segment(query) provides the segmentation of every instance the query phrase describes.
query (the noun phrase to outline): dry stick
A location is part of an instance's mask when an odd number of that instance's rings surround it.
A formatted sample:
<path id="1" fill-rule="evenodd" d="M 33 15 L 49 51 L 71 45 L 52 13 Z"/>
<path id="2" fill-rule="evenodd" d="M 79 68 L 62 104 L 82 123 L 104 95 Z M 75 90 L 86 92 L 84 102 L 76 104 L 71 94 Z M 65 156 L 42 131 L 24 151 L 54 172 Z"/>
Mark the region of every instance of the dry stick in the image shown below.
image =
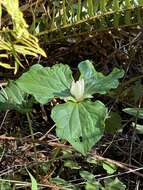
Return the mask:
<path id="1" fill-rule="evenodd" d="M 13 173 L 16 172 L 20 171 L 24 169 L 25 169 L 26 166 L 27 168 L 30 167 L 34 166 L 37 164 L 33 161 L 31 162 L 19 165 L 15 165 L 1 171 L 0 172 L 0 180 L 1 178 L 1 177 L 7 174 L 9 174 L 13 172 Z M 45 161 L 40 161 L 39 160 L 38 165 L 44 164 L 42 163 L 46 164 L 50 162 L 55 161 L 55 160 L 51 159 L 50 161 L 49 159 Z M 57 161 L 63 159 L 63 156 L 60 156 L 56 158 L 56 161 Z"/>
<path id="2" fill-rule="evenodd" d="M 34 140 L 34 143 L 45 143 L 49 145 L 50 146 L 63 149 L 65 148 L 70 149 L 72 149 L 72 146 L 63 144 L 58 142 L 53 142 L 58 140 L 51 140 L 45 141 L 40 139 L 38 140 Z M 32 142 L 29 140 L 25 140 L 22 138 L 18 138 L 10 136 L 0 135 L 0 141 L 20 141 L 18 140 L 25 142 L 30 142 L 28 143 Z"/>
<path id="3" fill-rule="evenodd" d="M 2 121 L 0 127 L 0 131 L 2 128 L 6 118 L 9 111 L 10 110 L 7 110 Z"/>
<path id="4" fill-rule="evenodd" d="M 2 179 L 0 177 L 0 181 L 8 182 L 12 183 L 16 183 L 16 186 L 19 186 L 17 185 L 21 186 L 22 185 L 26 186 L 30 186 L 33 184 L 29 182 L 18 181 L 16 180 Z M 44 187 L 55 188 L 59 188 L 57 185 L 53 184 L 53 185 L 49 183 L 49 184 L 44 185 L 46 184 L 36 184 L 39 186 Z"/>
<path id="5" fill-rule="evenodd" d="M 55 125 L 54 125 L 42 136 L 39 140 L 41 141 L 45 139 L 53 128 L 55 128 Z"/>
<path id="6" fill-rule="evenodd" d="M 0 141 L 6 141 L 4 140 L 11 141 L 16 141 L 16 138 L 11 136 L 9 137 L 8 137 L 5 135 L 0 135 Z"/>
<path id="7" fill-rule="evenodd" d="M 138 170 L 138 168 L 136 169 L 132 169 L 126 166 L 122 163 L 108 158 L 105 158 L 96 154 L 92 153 L 92 156 L 96 159 L 102 161 L 106 161 L 119 167 L 128 171 L 137 175 L 141 177 L 143 177 L 143 174 L 140 173 L 135 170 Z M 143 167 L 142 168 L 143 170 Z"/>
<path id="8" fill-rule="evenodd" d="M 107 176 L 98 178 L 98 180 L 102 180 L 111 178 L 121 176 L 127 174 L 134 173 L 138 171 L 143 170 L 143 167 L 135 169 L 133 169 L 133 170 L 120 173 Z"/>
<path id="9" fill-rule="evenodd" d="M 113 137 L 112 140 L 106 148 L 102 154 L 103 157 L 106 152 L 112 145 L 115 141 L 114 140 L 117 134 L 117 132 L 116 132 Z M 131 121 L 133 120 L 130 120 L 121 127 L 123 128 Z"/>

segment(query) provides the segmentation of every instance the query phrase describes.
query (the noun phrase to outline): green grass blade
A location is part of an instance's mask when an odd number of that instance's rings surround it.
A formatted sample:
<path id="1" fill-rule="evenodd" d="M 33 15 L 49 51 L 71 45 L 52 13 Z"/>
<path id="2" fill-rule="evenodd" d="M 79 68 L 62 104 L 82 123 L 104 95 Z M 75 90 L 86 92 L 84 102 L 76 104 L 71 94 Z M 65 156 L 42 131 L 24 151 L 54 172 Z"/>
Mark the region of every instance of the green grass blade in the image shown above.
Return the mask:
<path id="1" fill-rule="evenodd" d="M 27 170 L 28 173 L 30 177 L 32 185 L 31 190 L 38 190 L 38 187 L 36 179 L 33 177 L 31 173 Z"/>

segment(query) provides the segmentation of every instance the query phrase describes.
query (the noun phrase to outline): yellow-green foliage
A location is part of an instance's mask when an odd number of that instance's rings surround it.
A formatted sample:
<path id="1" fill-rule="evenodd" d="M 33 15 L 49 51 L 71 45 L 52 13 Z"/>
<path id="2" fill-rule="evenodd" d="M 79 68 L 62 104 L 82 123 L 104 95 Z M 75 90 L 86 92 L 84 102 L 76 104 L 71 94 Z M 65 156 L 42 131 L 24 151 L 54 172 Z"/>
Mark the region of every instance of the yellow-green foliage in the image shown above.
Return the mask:
<path id="1" fill-rule="evenodd" d="M 38 54 L 45 56 L 46 56 L 45 52 L 39 47 L 38 40 L 36 37 L 29 33 L 27 24 L 23 17 L 23 13 L 21 11 L 19 7 L 19 1 L 17 0 L 1 0 L 0 3 L 0 17 L 2 14 L 2 8 L 5 8 L 7 12 L 11 17 L 13 26 L 13 29 L 11 30 L 10 31 L 8 27 L 4 28 L 2 28 L 0 32 L 1 32 L 0 41 L 0 50 L 4 50 L 7 52 L 4 54 L 0 54 L 1 55 L 0 58 L 7 57 L 8 55 L 13 56 L 15 61 L 15 65 L 14 66 L 9 63 L 0 62 L 0 65 L 6 68 L 10 69 L 14 69 L 14 73 L 16 73 L 20 64 L 22 67 L 18 54 L 27 55 L 38 56 Z"/>

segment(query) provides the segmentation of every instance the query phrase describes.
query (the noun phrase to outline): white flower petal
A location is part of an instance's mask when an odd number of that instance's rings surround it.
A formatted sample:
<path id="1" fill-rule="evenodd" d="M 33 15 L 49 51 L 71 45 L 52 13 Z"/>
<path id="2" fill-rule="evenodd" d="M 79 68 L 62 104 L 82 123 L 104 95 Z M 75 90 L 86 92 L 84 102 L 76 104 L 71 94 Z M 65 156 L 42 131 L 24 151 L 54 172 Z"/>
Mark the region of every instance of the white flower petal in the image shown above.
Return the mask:
<path id="1" fill-rule="evenodd" d="M 83 99 L 84 91 L 84 79 L 81 79 L 81 80 L 74 82 L 76 81 L 72 81 L 72 83 L 70 91 L 72 95 L 77 99 L 75 100 L 82 100 Z"/>

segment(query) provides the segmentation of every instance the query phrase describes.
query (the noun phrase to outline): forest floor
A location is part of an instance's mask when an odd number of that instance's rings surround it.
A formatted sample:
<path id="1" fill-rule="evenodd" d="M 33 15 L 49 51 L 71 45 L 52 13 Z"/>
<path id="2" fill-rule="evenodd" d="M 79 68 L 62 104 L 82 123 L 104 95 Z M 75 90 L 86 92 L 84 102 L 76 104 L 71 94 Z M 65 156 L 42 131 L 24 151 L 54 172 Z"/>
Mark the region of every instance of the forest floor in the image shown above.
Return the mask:
<path id="1" fill-rule="evenodd" d="M 122 68 L 126 71 L 124 78 L 120 80 L 120 84 L 117 89 L 104 96 L 97 95 L 93 98 L 102 100 L 108 108 L 112 117 L 107 120 L 105 133 L 102 139 L 94 146 L 92 150 L 86 157 L 77 152 L 67 143 L 62 144 L 55 134 L 55 126 L 50 117 L 51 108 L 58 102 L 52 102 L 45 106 L 35 105 L 32 112 L 32 118 L 31 122 L 34 133 L 34 142 L 36 149 L 36 156 L 35 154 L 32 140 L 28 126 L 28 122 L 26 116 L 14 111 L 9 111 L 0 113 L 0 178 L 10 180 L 10 185 L 11 189 L 29 189 L 27 182 L 31 182 L 26 169 L 37 179 L 38 184 L 43 184 L 40 189 L 60 189 L 60 183 L 55 183 L 51 180 L 58 176 L 63 179 L 63 187 L 67 185 L 67 189 L 72 189 L 68 184 L 72 184 L 79 189 L 84 189 L 85 182 L 80 175 L 80 171 L 86 170 L 94 175 L 96 179 L 103 183 L 103 180 L 118 177 L 126 186 L 130 190 L 143 190 L 143 120 L 130 116 L 122 111 L 126 107 L 142 107 L 143 103 L 143 33 L 142 29 L 132 28 L 123 28 L 125 29 L 97 33 L 88 36 L 84 36 L 79 39 L 74 39 L 46 45 L 41 41 L 41 44 L 44 48 L 47 54 L 47 58 L 33 59 L 29 61 L 29 65 L 34 65 L 37 61 L 44 66 L 52 66 L 53 64 L 60 63 L 68 64 L 76 75 L 78 62 L 88 59 L 92 61 L 97 70 L 106 74 L 112 71 L 114 67 Z M 103 160 L 109 162 L 117 167 L 115 173 L 110 174 L 100 165 Z M 5 80 L 14 78 L 11 72 L 3 69 L 2 71 Z M 133 122 L 140 125 L 140 129 L 134 128 Z M 9 189 L 8 182 L 4 186 L 3 190 Z M 18 76 L 24 71 L 20 70 Z M 25 65 L 26 69 L 29 66 Z"/>

